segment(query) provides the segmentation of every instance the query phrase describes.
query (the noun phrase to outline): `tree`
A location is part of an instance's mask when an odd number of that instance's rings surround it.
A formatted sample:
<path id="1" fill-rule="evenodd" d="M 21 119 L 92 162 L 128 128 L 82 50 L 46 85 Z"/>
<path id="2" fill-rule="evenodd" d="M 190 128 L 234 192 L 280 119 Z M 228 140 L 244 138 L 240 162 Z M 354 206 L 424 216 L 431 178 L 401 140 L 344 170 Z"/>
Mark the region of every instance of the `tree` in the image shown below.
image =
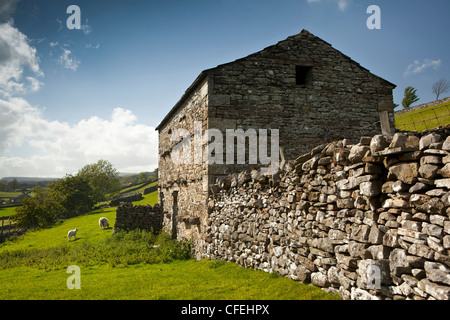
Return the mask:
<path id="1" fill-rule="evenodd" d="M 417 90 L 412 87 L 413 86 L 409 86 L 405 89 L 404 94 L 404 98 L 402 101 L 402 105 L 405 109 L 410 107 L 411 105 L 412 104 L 418 101 L 419 99 L 416 93 Z"/>
<path id="2" fill-rule="evenodd" d="M 41 187 L 36 187 L 32 189 L 35 195 L 30 198 L 22 198 L 22 206 L 16 208 L 16 214 L 12 217 L 19 227 L 30 228 L 38 228 L 45 227 L 50 225 L 58 220 L 62 211 L 62 207 Z"/>
<path id="3" fill-rule="evenodd" d="M 434 83 L 432 88 L 433 92 L 436 96 L 436 100 L 439 100 L 440 95 L 446 92 L 450 89 L 450 85 L 446 80 L 442 79 L 441 79 Z"/>
<path id="4" fill-rule="evenodd" d="M 9 182 L 8 185 L 8 186 L 11 191 L 11 192 L 15 192 L 15 191 L 19 186 L 19 184 L 16 178 L 15 178 Z"/>
<path id="5" fill-rule="evenodd" d="M 137 183 L 142 183 L 146 182 L 147 179 L 149 175 L 149 172 L 142 172 L 138 174 L 137 179 Z"/>
<path id="6" fill-rule="evenodd" d="M 156 168 L 151 174 L 152 181 L 154 181 L 158 180 L 158 168 Z"/>
<path id="7" fill-rule="evenodd" d="M 111 163 L 105 160 L 100 160 L 96 163 L 87 165 L 78 171 L 77 175 L 87 181 L 92 189 L 92 199 L 94 204 L 100 202 L 105 201 L 109 199 L 116 194 L 118 194 L 121 188 L 118 171 L 113 167 Z"/>
<path id="8" fill-rule="evenodd" d="M 93 199 L 93 190 L 89 183 L 84 177 L 68 175 L 67 176 L 54 182 L 49 185 L 50 189 L 50 193 L 49 196 L 62 207 L 63 211 L 61 214 L 64 218 L 68 218 L 87 212 L 92 209 L 94 204 Z"/>

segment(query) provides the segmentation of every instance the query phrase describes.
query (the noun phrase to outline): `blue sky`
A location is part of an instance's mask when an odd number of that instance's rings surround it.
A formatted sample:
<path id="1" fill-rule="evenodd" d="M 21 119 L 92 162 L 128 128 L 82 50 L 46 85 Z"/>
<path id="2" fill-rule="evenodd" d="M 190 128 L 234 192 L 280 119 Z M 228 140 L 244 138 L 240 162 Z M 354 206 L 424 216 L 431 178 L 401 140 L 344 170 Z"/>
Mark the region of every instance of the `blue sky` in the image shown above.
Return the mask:
<path id="1" fill-rule="evenodd" d="M 376 74 L 395 84 L 394 101 L 400 105 L 405 87 L 414 85 L 422 103 L 434 100 L 431 87 L 440 77 L 450 81 L 450 45 L 448 41 L 450 2 L 446 0 L 417 1 L 331 0 L 226 0 L 190 1 L 98 0 L 94 1 L 32 0 L 0 0 L 0 176 L 63 176 L 101 158 L 111 161 L 118 170 L 126 172 L 150 171 L 157 167 L 157 134 L 154 129 L 201 71 L 251 54 L 306 29 Z M 372 3 L 381 9 L 381 30 L 369 30 L 365 24 L 370 15 L 365 11 Z M 79 5 L 82 29 L 68 29 L 66 23 L 70 15 L 65 10 L 72 4 Z"/>

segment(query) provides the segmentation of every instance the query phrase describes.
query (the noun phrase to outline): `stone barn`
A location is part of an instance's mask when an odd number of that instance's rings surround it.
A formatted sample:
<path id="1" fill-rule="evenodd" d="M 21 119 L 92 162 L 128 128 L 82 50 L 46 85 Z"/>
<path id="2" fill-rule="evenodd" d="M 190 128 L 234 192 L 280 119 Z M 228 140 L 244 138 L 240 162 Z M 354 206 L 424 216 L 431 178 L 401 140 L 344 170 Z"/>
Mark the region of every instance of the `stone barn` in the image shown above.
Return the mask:
<path id="1" fill-rule="evenodd" d="M 236 162 L 232 163 L 208 163 L 208 140 L 201 140 L 201 134 L 212 129 L 219 130 L 225 136 L 226 130 L 254 130 L 265 129 L 268 136 L 277 131 L 279 135 L 278 142 L 283 159 L 291 160 L 323 143 L 346 138 L 351 139 L 394 131 L 393 104 L 393 91 L 395 85 L 373 74 L 323 40 L 303 29 L 300 33 L 246 57 L 201 72 L 184 94 L 156 128 L 159 133 L 159 199 L 163 212 L 163 226 L 176 237 L 200 240 L 206 225 L 208 195 L 217 178 L 262 164 Z M 183 145 L 189 161 L 173 161 L 174 151 L 180 151 Z M 200 149 L 193 143 L 201 141 Z M 242 151 L 237 147 L 232 152 Z M 247 159 L 250 153 L 246 150 Z"/>

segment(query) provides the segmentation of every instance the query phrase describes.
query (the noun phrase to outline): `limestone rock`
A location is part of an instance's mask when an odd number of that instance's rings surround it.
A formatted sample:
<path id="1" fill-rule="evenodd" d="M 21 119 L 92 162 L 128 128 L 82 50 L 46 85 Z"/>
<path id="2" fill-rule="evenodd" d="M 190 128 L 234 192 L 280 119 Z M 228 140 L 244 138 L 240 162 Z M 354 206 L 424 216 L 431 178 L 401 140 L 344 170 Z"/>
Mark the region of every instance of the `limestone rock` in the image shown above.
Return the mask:
<path id="1" fill-rule="evenodd" d="M 438 173 L 438 174 L 445 178 L 450 178 L 450 163 L 448 163 L 436 173 Z"/>
<path id="2" fill-rule="evenodd" d="M 420 176 L 427 179 L 434 179 L 437 175 L 440 168 L 440 166 L 431 164 L 425 164 L 420 166 L 419 171 Z"/>
<path id="3" fill-rule="evenodd" d="M 373 155 L 376 152 L 381 151 L 388 147 L 392 139 L 392 137 L 383 135 L 376 135 L 371 139 L 370 146 L 370 150 Z"/>
<path id="4" fill-rule="evenodd" d="M 450 286 L 450 269 L 443 265 L 439 263 L 434 262 L 426 261 L 424 265 L 425 271 L 429 280 L 436 283 L 445 284 Z"/>
<path id="5" fill-rule="evenodd" d="M 417 181 L 419 165 L 417 163 L 413 162 L 414 163 L 401 163 L 394 165 L 389 168 L 389 172 L 398 179 L 402 181 L 407 184 L 412 184 L 416 182 Z"/>
<path id="6" fill-rule="evenodd" d="M 419 145 L 419 149 L 422 150 L 428 147 L 433 143 L 439 142 L 442 140 L 441 136 L 435 133 L 430 133 L 430 134 L 423 136 L 420 140 Z"/>

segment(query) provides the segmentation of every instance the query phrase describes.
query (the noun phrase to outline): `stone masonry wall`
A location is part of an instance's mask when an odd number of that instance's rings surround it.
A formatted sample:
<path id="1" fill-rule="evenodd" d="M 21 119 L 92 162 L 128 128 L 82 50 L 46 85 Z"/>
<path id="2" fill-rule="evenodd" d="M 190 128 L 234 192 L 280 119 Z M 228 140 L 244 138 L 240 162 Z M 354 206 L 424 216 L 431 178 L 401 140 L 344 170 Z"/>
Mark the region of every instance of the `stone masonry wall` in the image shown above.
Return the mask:
<path id="1" fill-rule="evenodd" d="M 254 169 L 220 179 L 214 187 L 215 193 L 208 201 L 209 213 L 208 226 L 203 241 L 196 243 L 196 258 L 222 259 L 235 262 L 246 267 L 272 272 L 321 287 L 325 290 L 339 294 L 345 299 L 427 299 L 450 300 L 450 294 L 450 131 L 450 127 L 424 133 L 397 133 L 392 137 L 379 135 L 361 138 L 359 143 L 352 145 L 346 139 L 322 145 L 286 164 L 277 174 L 270 177 L 262 176 Z"/>
<path id="2" fill-rule="evenodd" d="M 206 204 L 208 195 L 207 164 L 203 162 L 199 164 L 194 159 L 194 141 L 193 136 L 187 156 L 192 160 L 188 163 L 176 163 L 172 157 L 175 147 L 180 146 L 180 142 L 184 140 L 182 136 L 175 136 L 182 129 L 189 133 L 189 137 L 194 135 L 194 123 L 197 121 L 202 123 L 202 130 L 206 129 L 206 124 L 208 100 L 208 84 L 206 80 L 199 84 L 198 88 L 188 96 L 182 105 L 172 117 L 171 121 L 165 124 L 159 131 L 159 177 L 158 181 L 159 187 L 159 202 L 164 212 L 163 219 L 163 225 L 169 232 L 176 233 L 179 237 L 196 238 L 199 233 L 197 222 L 202 214 L 207 213 Z M 187 154 L 182 152 L 178 153 L 182 156 Z"/>
<path id="3" fill-rule="evenodd" d="M 326 42 L 304 30 L 300 33 L 261 51 L 228 64 L 219 66 L 210 72 L 209 95 L 208 128 L 217 128 L 223 132 L 227 129 L 280 129 L 280 145 L 284 147 L 286 159 L 292 160 L 320 144 L 346 138 L 356 143 L 361 136 L 380 133 L 380 111 L 388 111 L 392 133 L 394 129 L 392 89 L 396 86 L 374 75 Z M 311 82 L 302 86 L 296 83 L 297 66 L 311 66 Z M 221 166 L 216 169 L 217 174 L 235 173 L 236 165 Z M 210 175 L 215 173 L 210 170 Z"/>
<path id="4" fill-rule="evenodd" d="M 304 30 L 297 34 L 255 53 L 235 61 L 202 71 L 180 99 L 157 127 L 159 134 L 159 201 L 164 212 L 163 226 L 179 238 L 188 238 L 194 242 L 203 240 L 205 222 L 207 218 L 207 203 L 209 190 L 217 178 L 241 171 L 265 166 L 263 147 L 273 156 L 271 144 L 275 133 L 279 133 L 279 144 L 286 159 L 291 160 L 302 153 L 321 143 L 347 138 L 356 143 L 360 136 L 373 135 L 380 132 L 380 118 L 387 120 L 384 127 L 394 127 L 392 91 L 395 85 L 377 76 L 308 31 Z M 258 139 L 261 143 L 261 132 L 267 132 L 267 144 L 258 145 L 258 161 L 249 161 L 250 145 L 255 152 L 254 139 L 246 139 L 245 146 L 239 142 L 227 142 L 227 130 L 244 132 L 258 132 Z M 173 154 L 188 139 L 176 134 L 181 128 L 190 139 L 191 145 L 185 145 L 191 163 L 177 163 Z M 234 153 L 235 161 L 225 161 L 225 155 L 232 156 L 231 144 L 235 146 Z M 241 151 L 247 154 L 245 161 L 237 158 Z M 210 158 L 214 153 L 214 162 Z"/>
<path id="5" fill-rule="evenodd" d="M 162 227 L 162 213 L 161 215 L 159 204 L 155 204 L 154 206 L 148 205 L 135 205 L 134 207 L 132 203 L 123 203 L 116 209 L 116 217 L 113 232 L 117 230 L 130 230 L 139 229 L 156 232 L 160 231 Z"/>

